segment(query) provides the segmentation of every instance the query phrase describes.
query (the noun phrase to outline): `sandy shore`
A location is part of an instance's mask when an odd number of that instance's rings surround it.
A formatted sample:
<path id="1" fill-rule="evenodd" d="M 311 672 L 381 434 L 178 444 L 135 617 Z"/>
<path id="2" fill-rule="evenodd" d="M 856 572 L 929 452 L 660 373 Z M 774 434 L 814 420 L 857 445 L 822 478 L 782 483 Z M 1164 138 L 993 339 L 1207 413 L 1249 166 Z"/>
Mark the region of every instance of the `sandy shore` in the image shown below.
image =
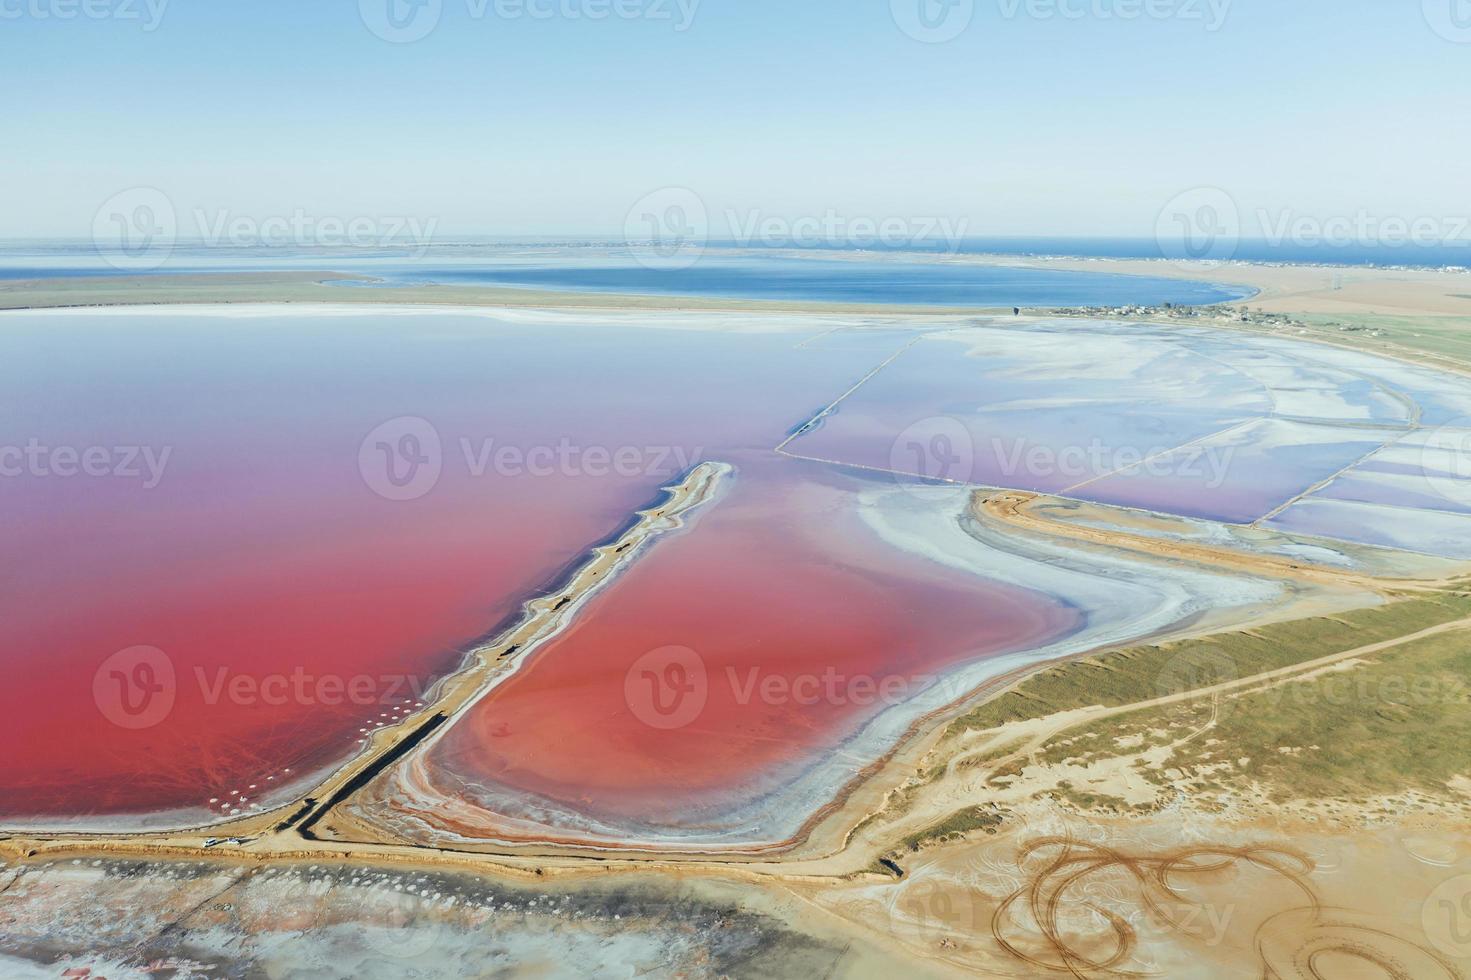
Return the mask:
<path id="1" fill-rule="evenodd" d="M 1244 305 L 1267 312 L 1292 313 L 1431 315 L 1471 315 L 1471 272 L 1338 266 L 1271 265 L 1240 262 L 1195 262 L 1152 260 L 1049 258 L 1023 259 L 1007 256 L 965 256 L 960 261 L 996 266 L 1147 276 L 1253 287 L 1259 295 L 1244 301 L 1224 305 Z"/>

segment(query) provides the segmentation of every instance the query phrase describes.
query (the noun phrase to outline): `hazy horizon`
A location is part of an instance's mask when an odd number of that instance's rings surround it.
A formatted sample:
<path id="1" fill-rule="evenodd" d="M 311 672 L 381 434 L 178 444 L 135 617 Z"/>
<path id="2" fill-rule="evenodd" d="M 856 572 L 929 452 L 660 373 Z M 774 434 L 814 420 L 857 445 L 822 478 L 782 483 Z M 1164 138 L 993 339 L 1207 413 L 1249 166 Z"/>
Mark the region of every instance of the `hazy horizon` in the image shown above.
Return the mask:
<path id="1" fill-rule="evenodd" d="M 14 151 L 0 162 L 0 238 L 88 238 L 118 196 L 155 188 L 173 212 L 181 241 L 233 222 L 415 220 L 444 237 L 625 239 L 643 204 L 675 189 L 698 200 L 710 239 L 735 228 L 837 219 L 841 239 L 852 225 L 933 221 L 970 237 L 1150 238 L 1178 205 L 1232 212 L 1241 238 L 1272 237 L 1302 221 L 1366 229 L 1371 242 L 1417 224 L 1431 241 L 1466 237 L 1452 222 L 1465 207 L 1471 111 L 1460 96 L 1471 31 L 1461 29 L 1450 0 L 1400 5 L 1246 0 L 873 0 L 793 6 L 766 0 L 346 0 L 311 7 L 277 0 L 236 9 L 165 0 L 8 0 L 0 6 L 0 78 L 15 95 L 3 131 Z"/>

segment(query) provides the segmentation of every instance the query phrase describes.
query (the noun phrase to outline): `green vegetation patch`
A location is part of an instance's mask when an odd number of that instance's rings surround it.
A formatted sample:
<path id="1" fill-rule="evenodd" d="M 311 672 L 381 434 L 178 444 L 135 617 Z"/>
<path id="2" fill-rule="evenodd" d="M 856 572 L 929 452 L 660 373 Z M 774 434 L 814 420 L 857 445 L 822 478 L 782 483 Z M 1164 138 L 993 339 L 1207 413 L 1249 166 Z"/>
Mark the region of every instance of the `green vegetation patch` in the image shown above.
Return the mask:
<path id="1" fill-rule="evenodd" d="M 1314 337 L 1362 346 L 1374 346 L 1376 341 L 1449 358 L 1471 366 L 1471 317 L 1455 316 L 1396 316 L 1376 314 L 1336 315 L 1316 315 L 1294 314 L 1294 318 L 1311 327 Z"/>
<path id="2" fill-rule="evenodd" d="M 1414 790 L 1443 797 L 1452 778 L 1471 775 L 1471 635 L 1454 632 L 1418 639 L 1353 663 L 1228 699 L 1217 708 L 1209 698 L 1127 714 L 1062 736 L 1041 754 L 1045 761 L 1118 751 L 1116 739 L 1132 737 L 1130 753 L 1148 745 L 1169 744 L 1205 727 L 1203 734 L 1176 748 L 1162 768 L 1140 772 L 1157 785 L 1208 790 L 1265 786 L 1276 801 L 1334 799 L 1355 801 Z"/>
<path id="3" fill-rule="evenodd" d="M 1471 616 L 1471 594 L 1445 593 L 1430 597 L 1401 600 L 1378 607 L 1166 644 L 1130 648 L 1047 668 L 953 722 L 950 735 L 987 730 L 1006 724 L 1094 706 L 1117 707 L 1200 689 L 1383 642 Z"/>
<path id="4" fill-rule="evenodd" d="M 903 846 L 912 851 L 917 851 L 927 844 L 958 838 L 978 830 L 993 835 L 1005 821 L 1005 813 L 997 808 L 978 806 L 964 809 L 952 815 L 945 820 L 908 837 L 903 842 Z"/>

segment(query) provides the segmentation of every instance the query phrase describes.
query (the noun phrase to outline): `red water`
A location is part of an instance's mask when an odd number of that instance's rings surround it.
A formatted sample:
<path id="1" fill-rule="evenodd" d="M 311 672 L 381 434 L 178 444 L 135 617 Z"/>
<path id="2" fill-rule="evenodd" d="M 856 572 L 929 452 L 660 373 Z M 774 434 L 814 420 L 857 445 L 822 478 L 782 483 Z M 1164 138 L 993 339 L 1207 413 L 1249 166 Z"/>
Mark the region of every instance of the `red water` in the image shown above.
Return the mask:
<path id="1" fill-rule="evenodd" d="M 692 528 L 659 542 L 587 608 L 519 674 L 495 690 L 436 744 L 427 761 L 435 786 L 469 786 L 467 798 L 516 818 L 538 811 L 541 801 L 603 821 L 686 829 L 777 789 L 815 761 L 844 751 L 842 743 L 879 712 L 910 699 L 940 673 L 957 663 L 1043 643 L 1076 626 L 1075 614 L 1045 597 L 999 585 L 898 551 L 880 541 L 855 515 L 855 492 L 862 484 L 801 461 L 759 459 L 745 462 L 724 498 L 702 510 Z M 874 759 L 854 754 L 845 772 L 849 778 Z"/>
<path id="2" fill-rule="evenodd" d="M 679 449 L 689 464 L 721 452 L 770 448 L 788 429 L 868 370 L 873 354 L 793 350 L 803 334 L 733 336 L 609 325 L 500 324 L 480 316 L 222 316 L 7 315 L 0 336 L 0 447 L 148 447 L 172 451 L 157 487 L 126 477 L 27 473 L 0 478 L 0 663 L 6 683 L 0 686 L 0 821 L 24 822 L 209 810 L 290 798 L 280 787 L 345 760 L 368 728 L 392 718 L 425 687 L 460 663 L 465 650 L 552 583 L 678 475 L 677 459 L 643 451 Z M 443 437 L 443 475 L 423 498 L 399 502 L 375 494 L 359 470 L 359 449 L 373 428 L 400 415 L 426 418 Z M 639 471 L 611 476 L 582 469 L 472 473 L 462 455 L 460 438 L 525 449 L 562 443 L 642 452 Z"/>

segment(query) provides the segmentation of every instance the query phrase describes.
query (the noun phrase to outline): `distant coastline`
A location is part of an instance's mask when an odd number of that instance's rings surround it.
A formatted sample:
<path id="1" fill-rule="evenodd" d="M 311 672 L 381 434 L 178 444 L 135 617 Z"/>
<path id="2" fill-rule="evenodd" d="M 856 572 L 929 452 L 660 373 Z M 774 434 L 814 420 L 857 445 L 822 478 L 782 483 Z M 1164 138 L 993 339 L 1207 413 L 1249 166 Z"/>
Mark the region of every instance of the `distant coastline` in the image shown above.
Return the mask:
<path id="1" fill-rule="evenodd" d="M 468 294 L 469 302 L 480 302 L 488 291 L 582 296 L 648 297 L 685 303 L 730 302 L 837 305 L 861 309 L 938 309 L 968 311 L 1121 304 L 1204 306 L 1249 299 L 1253 290 L 1226 281 L 1168 274 L 1166 269 L 1123 272 L 1092 266 L 1074 270 L 1023 261 L 993 263 L 921 252 L 807 251 L 697 247 L 673 254 L 637 246 L 544 246 L 517 245 L 333 248 L 188 246 L 172 243 L 153 254 L 104 253 L 89 246 L 35 245 L 0 250 L 0 294 L 16 295 L 43 285 L 70 293 L 100 290 L 125 280 L 151 292 L 170 279 L 237 277 L 310 277 L 332 292 L 416 291 L 425 302 L 439 302 L 449 292 Z"/>
<path id="2" fill-rule="evenodd" d="M 1365 243 L 1308 245 L 1259 239 L 1241 239 L 1228 249 L 1229 254 L 1214 260 L 1224 264 L 1395 269 L 1460 270 L 1471 268 L 1471 240 L 1448 244 L 1424 245 L 1386 245 Z M 1155 238 L 1009 237 L 987 237 L 963 239 L 953 254 L 1041 259 L 1114 259 L 1171 262 L 1183 261 L 1166 253 Z M 919 248 L 913 250 L 927 254 L 949 249 L 948 245 L 939 245 L 934 249 Z"/>
<path id="3" fill-rule="evenodd" d="M 1052 261 L 1131 261 L 1170 264 L 1198 261 L 1221 265 L 1400 270 L 1471 271 L 1471 239 L 1439 244 L 1303 244 L 1246 238 L 1218 246 L 1200 260 L 1170 255 L 1154 237 L 986 236 L 947 241 L 914 240 L 903 244 L 863 243 L 844 244 L 763 242 L 711 237 L 697 246 L 700 252 L 715 256 L 782 256 L 829 260 L 891 258 L 902 261 L 963 261 L 968 258 Z M 306 259 L 356 256 L 421 261 L 435 255 L 448 258 L 479 252 L 491 255 L 554 250 L 585 253 L 635 249 L 644 243 L 592 238 L 496 238 L 468 237 L 442 239 L 426 245 L 389 242 L 369 248 L 261 244 L 241 245 L 181 239 L 172 247 L 176 254 L 160 271 L 176 274 L 235 271 L 237 262 L 268 259 L 292 263 Z M 116 269 L 91 241 L 68 239 L 0 239 L 0 280 L 38 276 L 43 272 L 68 276 L 115 274 Z"/>

